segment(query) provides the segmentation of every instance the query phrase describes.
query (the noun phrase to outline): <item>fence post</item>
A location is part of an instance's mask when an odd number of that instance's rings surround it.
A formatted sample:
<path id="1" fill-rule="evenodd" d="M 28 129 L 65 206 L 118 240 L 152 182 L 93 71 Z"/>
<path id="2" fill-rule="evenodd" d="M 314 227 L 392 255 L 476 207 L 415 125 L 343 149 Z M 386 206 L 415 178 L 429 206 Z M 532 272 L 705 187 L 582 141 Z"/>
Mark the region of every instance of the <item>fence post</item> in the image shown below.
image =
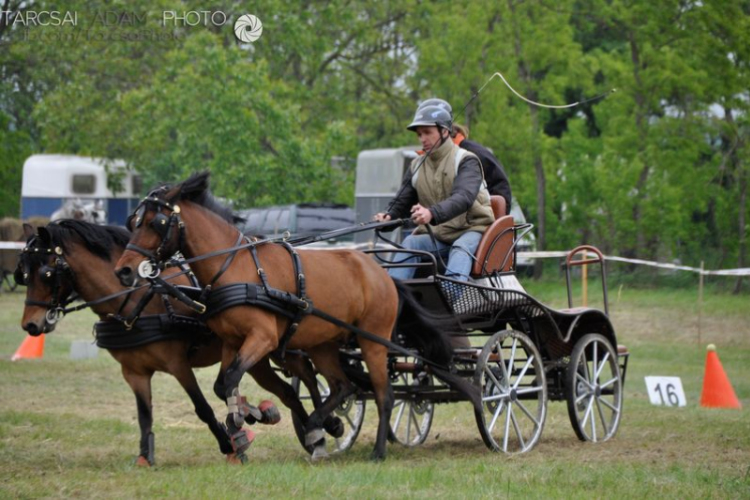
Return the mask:
<path id="1" fill-rule="evenodd" d="M 702 346 L 702 321 L 703 299 L 704 273 L 704 261 L 701 261 L 700 265 L 699 282 L 698 307 L 698 344 Z"/>

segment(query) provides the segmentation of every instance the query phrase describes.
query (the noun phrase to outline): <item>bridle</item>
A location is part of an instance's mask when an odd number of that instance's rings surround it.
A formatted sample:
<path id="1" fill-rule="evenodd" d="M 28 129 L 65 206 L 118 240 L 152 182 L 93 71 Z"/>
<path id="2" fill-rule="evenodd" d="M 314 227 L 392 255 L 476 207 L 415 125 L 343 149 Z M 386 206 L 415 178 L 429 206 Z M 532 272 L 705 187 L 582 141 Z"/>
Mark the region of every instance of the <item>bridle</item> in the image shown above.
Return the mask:
<path id="1" fill-rule="evenodd" d="M 45 318 L 48 324 L 55 324 L 64 314 L 66 306 L 78 298 L 72 291 L 64 295 L 63 290 L 64 279 L 73 280 L 74 276 L 73 271 L 63 257 L 63 251 L 61 245 L 53 248 L 36 247 L 38 237 L 34 236 L 29 241 L 24 249 L 22 250 L 18 266 L 14 273 L 14 279 L 18 285 L 28 286 L 31 270 L 31 265 L 30 261 L 33 256 L 47 257 L 51 255 L 55 256 L 52 265 L 45 263 L 39 269 L 40 278 L 42 282 L 51 287 L 51 298 L 48 302 L 28 299 L 24 300 L 26 306 L 40 306 L 46 309 Z"/>
<path id="2" fill-rule="evenodd" d="M 132 243 L 127 243 L 126 250 L 134 251 L 148 258 L 138 266 L 138 274 L 143 278 L 157 278 L 164 266 L 165 257 L 183 249 L 185 227 L 180 217 L 180 206 L 160 198 L 156 195 L 164 188 L 151 193 L 141 201 L 132 215 L 128 218 L 127 225 L 128 229 L 142 227 L 146 210 L 149 203 L 170 211 L 169 215 L 158 211 L 149 224 L 150 228 L 154 230 L 161 239 L 160 244 L 154 252 L 150 251 Z M 175 251 L 167 253 L 167 246 L 172 239 L 175 230 L 178 231 L 178 245 Z"/>

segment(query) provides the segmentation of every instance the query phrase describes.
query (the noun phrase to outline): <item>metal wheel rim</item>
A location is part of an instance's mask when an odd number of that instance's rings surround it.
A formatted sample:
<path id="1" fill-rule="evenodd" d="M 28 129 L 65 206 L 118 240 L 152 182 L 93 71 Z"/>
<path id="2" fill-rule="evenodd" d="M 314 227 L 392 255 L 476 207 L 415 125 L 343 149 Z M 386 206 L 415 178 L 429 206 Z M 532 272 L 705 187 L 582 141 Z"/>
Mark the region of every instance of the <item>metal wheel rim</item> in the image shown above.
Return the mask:
<path id="1" fill-rule="evenodd" d="M 622 382 L 617 355 L 612 346 L 606 338 L 597 334 L 590 334 L 578 341 L 572 353 L 567 376 L 568 407 L 570 419 L 576 433 L 581 440 L 596 442 L 606 441 L 616 434 L 622 414 Z"/>
<path id="2" fill-rule="evenodd" d="M 333 439 L 334 445 L 330 451 L 333 453 L 340 453 L 349 450 L 353 445 L 361 429 L 364 420 L 365 410 L 365 401 L 357 399 L 356 395 L 351 395 L 342 402 L 332 413 L 341 419 L 345 427 L 344 434 L 339 438 L 331 438 L 331 436 L 327 436 L 328 440 Z M 313 411 L 312 398 L 302 383 L 295 377 L 293 381 L 293 385 L 299 396 L 301 402 L 307 407 L 308 411 Z M 317 374 L 316 380 L 321 397 L 324 402 L 330 394 L 330 391 L 325 380 L 321 375 Z"/>
<path id="3" fill-rule="evenodd" d="M 408 447 L 417 446 L 425 442 L 430 429 L 434 414 L 434 404 L 426 401 L 395 399 L 390 422 L 391 433 L 396 442 Z M 408 386 L 415 386 L 425 384 L 431 386 L 433 382 L 433 376 L 426 374 L 422 374 L 423 378 L 415 379 L 412 373 L 399 373 L 396 381 L 400 384 Z"/>
<path id="4" fill-rule="evenodd" d="M 524 333 L 513 331 L 504 331 L 496 334 L 487 342 L 480 356 L 475 375 L 475 383 L 482 389 L 482 412 L 475 412 L 480 432 L 485 443 L 491 450 L 511 454 L 523 453 L 533 448 L 540 438 L 546 417 L 547 393 L 546 379 L 542 359 L 533 343 Z"/>

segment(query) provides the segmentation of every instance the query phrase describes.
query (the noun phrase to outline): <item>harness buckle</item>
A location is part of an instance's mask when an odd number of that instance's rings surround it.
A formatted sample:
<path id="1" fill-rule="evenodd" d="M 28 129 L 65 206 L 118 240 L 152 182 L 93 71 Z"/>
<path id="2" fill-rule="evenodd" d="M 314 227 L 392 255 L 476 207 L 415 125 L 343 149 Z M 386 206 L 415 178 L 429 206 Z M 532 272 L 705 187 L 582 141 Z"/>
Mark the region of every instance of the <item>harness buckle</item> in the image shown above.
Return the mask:
<path id="1" fill-rule="evenodd" d="M 123 323 L 127 331 L 131 330 L 134 325 L 134 324 L 139 318 L 139 316 L 137 316 L 134 318 L 129 322 L 127 320 L 123 320 Z"/>
<path id="2" fill-rule="evenodd" d="M 161 271 L 159 267 L 154 265 L 150 260 L 143 260 L 138 266 L 138 275 L 142 278 L 150 278 L 152 279 L 158 277 Z"/>
<path id="3" fill-rule="evenodd" d="M 54 309 L 47 309 L 45 316 L 46 321 L 51 325 L 57 323 L 63 315 L 63 309 L 58 307 Z"/>
<path id="4" fill-rule="evenodd" d="M 261 267 L 260 266 L 257 270 L 257 274 L 260 276 L 262 276 L 264 273 L 264 269 Z"/>

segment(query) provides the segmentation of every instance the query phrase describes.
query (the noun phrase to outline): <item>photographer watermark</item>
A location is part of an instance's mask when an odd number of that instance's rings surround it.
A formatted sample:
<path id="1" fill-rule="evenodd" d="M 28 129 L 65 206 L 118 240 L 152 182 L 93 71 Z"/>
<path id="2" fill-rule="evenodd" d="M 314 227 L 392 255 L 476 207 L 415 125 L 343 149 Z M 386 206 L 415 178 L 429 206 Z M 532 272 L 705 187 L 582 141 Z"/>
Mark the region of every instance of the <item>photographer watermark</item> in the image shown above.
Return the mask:
<path id="1" fill-rule="evenodd" d="M 238 18 L 234 25 L 234 33 L 237 39 L 245 43 L 253 42 L 259 39 L 262 34 L 263 28 L 261 21 L 256 16 L 249 14 L 245 14 Z"/>

